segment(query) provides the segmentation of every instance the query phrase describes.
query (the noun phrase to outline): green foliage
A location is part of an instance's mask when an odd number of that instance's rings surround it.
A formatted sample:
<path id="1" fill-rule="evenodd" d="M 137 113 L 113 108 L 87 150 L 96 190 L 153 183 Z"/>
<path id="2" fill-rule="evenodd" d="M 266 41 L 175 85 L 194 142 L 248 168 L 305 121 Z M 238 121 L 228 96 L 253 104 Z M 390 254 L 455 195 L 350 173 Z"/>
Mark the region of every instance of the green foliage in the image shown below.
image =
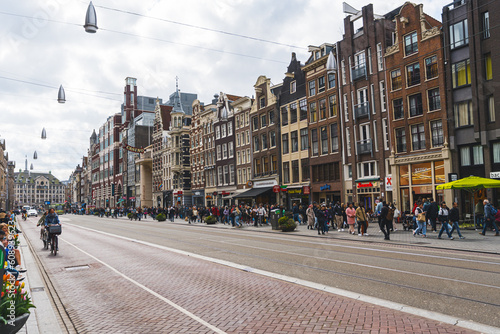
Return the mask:
<path id="1" fill-rule="evenodd" d="M 55 212 L 59 215 L 63 215 L 65 213 L 64 210 L 58 210 Z"/>
<path id="2" fill-rule="evenodd" d="M 278 222 L 278 226 L 279 224 L 280 226 L 284 224 L 286 224 L 289 219 L 290 218 L 286 216 L 282 216 L 284 217 L 279 218 Z"/>
<path id="3" fill-rule="evenodd" d="M 166 219 L 166 215 L 162 213 L 161 213 L 156 216 L 156 220 L 160 221 L 159 222 L 161 221 L 165 221 Z"/>
<path id="4" fill-rule="evenodd" d="M 204 220 L 206 224 L 216 224 L 217 220 L 214 216 L 207 216 Z"/>
<path id="5" fill-rule="evenodd" d="M 132 213 L 128 213 L 127 216 L 127 218 L 132 219 L 133 215 Z"/>
<path id="6" fill-rule="evenodd" d="M 285 217 L 280 218 L 279 222 L 279 226 L 282 231 L 285 232 L 289 232 L 294 231 L 297 225 L 294 220 L 285 216 Z M 283 219 L 281 218 L 286 218 L 286 222 L 284 219 L 281 224 L 280 221 Z"/>

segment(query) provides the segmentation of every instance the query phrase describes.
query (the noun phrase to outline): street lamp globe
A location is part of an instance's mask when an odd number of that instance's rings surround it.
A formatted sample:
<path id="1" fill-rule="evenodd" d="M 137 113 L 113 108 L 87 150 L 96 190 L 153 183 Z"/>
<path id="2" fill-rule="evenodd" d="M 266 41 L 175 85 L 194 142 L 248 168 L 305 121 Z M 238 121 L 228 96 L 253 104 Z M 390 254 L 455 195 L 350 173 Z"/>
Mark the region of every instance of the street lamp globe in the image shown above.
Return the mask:
<path id="1" fill-rule="evenodd" d="M 97 19 L 95 9 L 91 1 L 88 7 L 86 15 L 84 28 L 87 33 L 96 33 L 98 28 L 97 25 Z"/>
<path id="2" fill-rule="evenodd" d="M 61 84 L 58 92 L 58 97 L 57 101 L 60 103 L 65 103 L 65 93 L 64 89 L 62 85 Z"/>
<path id="3" fill-rule="evenodd" d="M 46 131 L 44 127 L 42 130 L 41 137 L 41 139 L 46 139 Z"/>
<path id="4" fill-rule="evenodd" d="M 34 151 L 33 158 L 34 159 L 36 160 L 38 158 L 37 153 L 38 152 Z"/>
<path id="5" fill-rule="evenodd" d="M 327 73 L 336 73 L 337 71 L 337 64 L 333 51 L 330 51 L 327 61 L 326 65 Z"/>

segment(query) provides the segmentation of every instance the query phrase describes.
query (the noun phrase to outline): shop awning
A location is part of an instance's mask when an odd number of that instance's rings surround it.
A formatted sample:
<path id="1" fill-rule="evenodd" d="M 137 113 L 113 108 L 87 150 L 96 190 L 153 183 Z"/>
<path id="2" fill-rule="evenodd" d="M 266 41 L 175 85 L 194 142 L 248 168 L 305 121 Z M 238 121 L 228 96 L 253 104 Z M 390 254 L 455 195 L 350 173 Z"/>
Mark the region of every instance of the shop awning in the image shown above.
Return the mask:
<path id="1" fill-rule="evenodd" d="M 252 198 L 261 194 L 265 192 L 273 189 L 273 187 L 264 187 L 262 188 L 253 188 L 247 191 L 240 194 L 234 195 L 233 198 Z"/>
<path id="2" fill-rule="evenodd" d="M 249 190 L 246 189 L 238 189 L 234 191 L 233 192 L 233 193 L 229 195 L 223 196 L 222 199 L 231 199 L 235 197 L 237 195 L 245 192 Z"/>

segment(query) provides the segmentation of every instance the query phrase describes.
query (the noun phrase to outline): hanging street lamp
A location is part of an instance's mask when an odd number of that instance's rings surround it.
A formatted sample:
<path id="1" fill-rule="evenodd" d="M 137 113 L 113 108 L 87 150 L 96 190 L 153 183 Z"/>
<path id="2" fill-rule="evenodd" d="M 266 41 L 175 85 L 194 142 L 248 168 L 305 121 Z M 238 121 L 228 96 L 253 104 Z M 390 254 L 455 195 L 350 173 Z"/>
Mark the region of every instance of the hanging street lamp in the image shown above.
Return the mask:
<path id="1" fill-rule="evenodd" d="M 96 33 L 98 28 L 97 25 L 97 19 L 95 9 L 91 1 L 88 7 L 86 15 L 84 28 L 87 33 Z"/>
<path id="2" fill-rule="evenodd" d="M 65 103 L 66 99 L 65 101 L 65 93 L 64 89 L 62 85 L 61 84 L 59 90 L 58 95 L 58 99 L 56 100 L 60 103 Z"/>
<path id="3" fill-rule="evenodd" d="M 337 71 L 337 64 L 333 51 L 330 51 L 327 61 L 326 65 L 327 73 L 336 73 Z"/>
<path id="4" fill-rule="evenodd" d="M 36 150 L 33 155 L 33 159 L 37 160 L 36 159 L 38 158 Z"/>
<path id="5" fill-rule="evenodd" d="M 33 164 L 31 164 L 30 169 L 31 170 L 35 169 L 34 168 Z"/>
<path id="6" fill-rule="evenodd" d="M 41 137 L 41 139 L 46 139 L 46 131 L 44 127 L 42 130 Z"/>

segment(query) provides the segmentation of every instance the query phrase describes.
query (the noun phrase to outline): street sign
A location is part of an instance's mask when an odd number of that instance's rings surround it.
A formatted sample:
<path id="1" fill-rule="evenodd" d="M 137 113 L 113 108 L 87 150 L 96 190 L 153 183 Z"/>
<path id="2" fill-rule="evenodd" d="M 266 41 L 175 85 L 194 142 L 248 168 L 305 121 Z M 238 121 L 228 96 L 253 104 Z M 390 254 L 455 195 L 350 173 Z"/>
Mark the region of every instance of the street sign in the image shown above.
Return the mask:
<path id="1" fill-rule="evenodd" d="M 385 190 L 388 191 L 393 191 L 392 179 L 392 175 L 389 175 L 385 177 Z"/>
<path id="2" fill-rule="evenodd" d="M 49 205 L 52 203 L 49 201 L 45 201 L 45 205 Z"/>
<path id="3" fill-rule="evenodd" d="M 277 193 L 280 192 L 280 186 L 278 185 L 274 185 L 273 188 L 273 192 Z"/>

